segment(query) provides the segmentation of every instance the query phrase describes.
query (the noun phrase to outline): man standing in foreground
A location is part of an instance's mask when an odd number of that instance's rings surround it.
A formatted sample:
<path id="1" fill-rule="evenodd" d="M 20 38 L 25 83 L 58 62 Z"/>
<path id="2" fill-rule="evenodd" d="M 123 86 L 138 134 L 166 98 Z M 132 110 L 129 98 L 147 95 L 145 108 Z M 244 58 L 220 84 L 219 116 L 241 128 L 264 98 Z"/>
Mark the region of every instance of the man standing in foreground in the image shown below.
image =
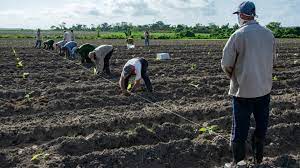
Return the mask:
<path id="1" fill-rule="evenodd" d="M 247 139 L 250 122 L 250 117 L 253 112 L 256 124 L 256 128 L 252 137 L 252 146 L 254 154 L 255 164 L 260 164 L 263 159 L 263 154 L 264 142 L 268 126 L 269 114 L 270 94 L 272 86 L 273 61 L 275 61 L 275 39 L 271 31 L 263 27 L 255 20 L 256 12 L 254 2 L 247 1 L 242 3 L 234 14 L 237 14 L 240 27 L 229 39 L 223 51 L 223 57 L 221 62 L 222 68 L 226 74 L 230 79 L 230 86 L 229 95 L 233 96 L 233 117 L 231 144 L 233 155 L 233 162 L 229 164 L 225 164 L 225 167 L 234 167 L 239 162 L 245 159 L 245 142 Z"/>

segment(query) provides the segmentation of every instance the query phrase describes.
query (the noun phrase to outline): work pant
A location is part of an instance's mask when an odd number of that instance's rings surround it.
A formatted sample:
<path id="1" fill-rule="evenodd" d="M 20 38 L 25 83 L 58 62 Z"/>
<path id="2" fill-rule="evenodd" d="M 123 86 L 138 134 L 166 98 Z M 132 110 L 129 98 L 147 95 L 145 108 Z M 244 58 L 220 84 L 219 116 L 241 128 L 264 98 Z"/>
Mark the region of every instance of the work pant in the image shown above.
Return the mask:
<path id="1" fill-rule="evenodd" d="M 145 39 L 145 46 L 149 46 L 150 44 L 150 43 L 149 39 Z"/>
<path id="2" fill-rule="evenodd" d="M 141 73 L 142 79 L 143 79 L 146 86 L 148 92 L 152 92 L 153 90 L 151 82 L 147 73 L 148 63 L 144 58 L 140 58 L 139 61 L 140 61 L 142 66 Z M 127 88 L 129 83 L 129 80 L 132 75 L 130 75 L 126 78 L 125 79 L 125 88 Z"/>
<path id="3" fill-rule="evenodd" d="M 253 113 L 255 120 L 256 125 L 254 133 L 252 136 L 259 142 L 261 146 L 259 148 L 263 148 L 263 144 L 266 134 L 268 125 L 269 115 L 270 94 L 264 96 L 256 98 L 247 98 L 233 97 L 233 113 L 232 117 L 233 121 L 232 126 L 232 144 L 237 150 L 239 154 L 233 157 L 237 162 L 244 159 L 245 155 L 245 141 L 247 140 L 248 132 L 250 124 L 250 118 L 252 113 Z M 259 159 L 262 159 L 262 151 L 260 151 L 259 155 Z M 257 150 L 263 150 L 259 149 Z"/>
<path id="4" fill-rule="evenodd" d="M 110 63 L 109 62 L 110 60 L 114 50 L 112 49 L 104 58 L 104 63 L 103 72 L 107 73 L 105 74 L 110 74 Z"/>
<path id="5" fill-rule="evenodd" d="M 35 48 L 41 48 L 41 46 L 42 40 L 36 40 Z"/>

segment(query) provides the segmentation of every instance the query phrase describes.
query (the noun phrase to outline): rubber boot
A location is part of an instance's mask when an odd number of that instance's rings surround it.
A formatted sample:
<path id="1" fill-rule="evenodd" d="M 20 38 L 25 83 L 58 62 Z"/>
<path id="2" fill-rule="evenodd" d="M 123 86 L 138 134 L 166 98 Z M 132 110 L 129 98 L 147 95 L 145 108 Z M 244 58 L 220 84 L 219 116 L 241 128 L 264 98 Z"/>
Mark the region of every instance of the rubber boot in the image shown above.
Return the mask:
<path id="1" fill-rule="evenodd" d="M 245 142 L 232 142 L 232 149 L 233 153 L 234 163 L 237 163 L 243 160 L 244 160 L 245 156 Z"/>
<path id="2" fill-rule="evenodd" d="M 104 70 L 104 71 L 107 75 L 111 75 L 111 72 L 109 67 L 105 67 Z"/>
<path id="3" fill-rule="evenodd" d="M 262 138 L 258 138 L 253 134 L 251 139 L 252 143 L 252 148 L 254 160 L 255 160 L 255 164 L 260 164 L 263 160 L 263 154 L 264 144 L 264 140 Z"/>

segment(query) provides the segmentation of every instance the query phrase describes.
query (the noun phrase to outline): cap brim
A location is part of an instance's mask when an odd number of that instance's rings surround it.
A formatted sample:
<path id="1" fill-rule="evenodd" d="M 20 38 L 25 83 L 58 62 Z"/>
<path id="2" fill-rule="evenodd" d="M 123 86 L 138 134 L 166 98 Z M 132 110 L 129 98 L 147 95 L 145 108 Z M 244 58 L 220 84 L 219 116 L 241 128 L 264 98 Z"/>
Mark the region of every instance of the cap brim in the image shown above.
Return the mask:
<path id="1" fill-rule="evenodd" d="M 241 12 L 237 11 L 232 14 L 239 14 Z"/>

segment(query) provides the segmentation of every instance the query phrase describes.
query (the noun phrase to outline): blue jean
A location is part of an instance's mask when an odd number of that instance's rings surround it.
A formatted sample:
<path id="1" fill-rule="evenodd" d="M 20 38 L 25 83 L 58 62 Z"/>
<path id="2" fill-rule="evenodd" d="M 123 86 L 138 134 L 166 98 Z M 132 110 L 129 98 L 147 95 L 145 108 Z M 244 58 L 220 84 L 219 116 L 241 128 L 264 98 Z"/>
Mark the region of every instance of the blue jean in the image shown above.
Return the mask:
<path id="1" fill-rule="evenodd" d="M 36 40 L 35 48 L 41 48 L 41 46 L 42 40 Z"/>
<path id="2" fill-rule="evenodd" d="M 150 44 L 149 39 L 145 39 L 145 46 L 149 46 Z"/>
<path id="3" fill-rule="evenodd" d="M 253 112 L 253 114 L 255 119 L 256 127 L 254 132 L 254 136 L 262 140 L 264 140 L 266 135 L 268 125 L 269 115 L 270 94 L 264 96 L 256 98 L 247 98 L 233 97 L 233 113 L 232 120 L 233 118 L 232 129 L 232 142 L 237 143 L 244 143 L 247 139 L 250 123 L 250 117 Z"/>

